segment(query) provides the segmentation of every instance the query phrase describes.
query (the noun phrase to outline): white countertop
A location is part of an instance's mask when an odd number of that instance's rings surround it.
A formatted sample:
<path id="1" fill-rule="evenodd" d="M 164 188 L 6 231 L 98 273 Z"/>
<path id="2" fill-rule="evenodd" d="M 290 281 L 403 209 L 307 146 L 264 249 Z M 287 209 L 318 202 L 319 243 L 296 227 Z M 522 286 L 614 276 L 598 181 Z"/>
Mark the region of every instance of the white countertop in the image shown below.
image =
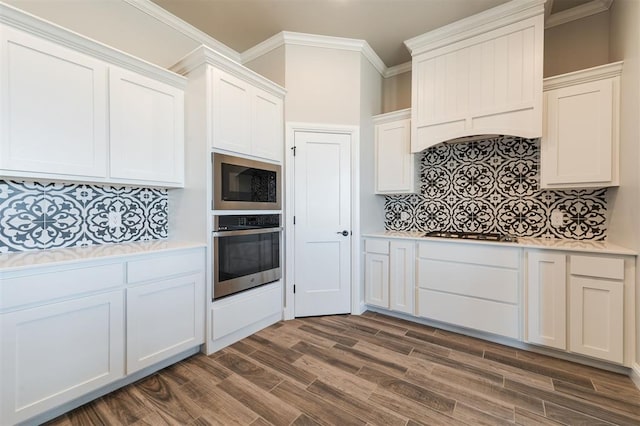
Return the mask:
<path id="1" fill-rule="evenodd" d="M 153 240 L 128 243 L 96 245 L 92 246 L 30 251 L 0 254 L 0 273 L 15 271 L 32 267 L 53 266 L 76 262 L 106 259 L 184 249 L 206 247 L 204 243 L 185 241 L 163 240 Z"/>
<path id="2" fill-rule="evenodd" d="M 607 254 L 630 255 L 634 256 L 638 254 L 636 251 L 604 241 L 576 240 L 550 239 L 526 237 L 518 237 L 517 243 L 457 239 L 452 239 L 428 237 L 424 237 L 425 232 L 419 231 L 380 231 L 382 232 L 366 233 L 362 236 L 366 238 L 373 237 L 408 239 L 466 244 L 498 244 L 501 246 L 510 246 L 520 248 L 532 248 L 596 253 Z"/>

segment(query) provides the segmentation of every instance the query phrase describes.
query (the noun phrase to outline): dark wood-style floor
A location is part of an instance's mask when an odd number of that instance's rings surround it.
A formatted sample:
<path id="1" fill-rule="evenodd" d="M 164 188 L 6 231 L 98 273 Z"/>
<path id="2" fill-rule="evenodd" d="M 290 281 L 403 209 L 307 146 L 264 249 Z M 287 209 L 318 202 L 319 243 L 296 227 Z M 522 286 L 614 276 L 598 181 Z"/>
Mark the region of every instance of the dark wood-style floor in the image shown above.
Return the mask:
<path id="1" fill-rule="evenodd" d="M 81 407 L 52 421 L 50 425 L 207 425 L 212 424 L 273 425 L 419 425 L 497 425 L 504 424 L 537 425 L 561 424 L 580 425 L 640 425 L 640 394 L 628 377 L 495 344 L 373 313 L 368 312 L 361 316 L 340 316 L 308 318 L 278 323 L 209 357 L 199 354 L 140 381 Z"/>

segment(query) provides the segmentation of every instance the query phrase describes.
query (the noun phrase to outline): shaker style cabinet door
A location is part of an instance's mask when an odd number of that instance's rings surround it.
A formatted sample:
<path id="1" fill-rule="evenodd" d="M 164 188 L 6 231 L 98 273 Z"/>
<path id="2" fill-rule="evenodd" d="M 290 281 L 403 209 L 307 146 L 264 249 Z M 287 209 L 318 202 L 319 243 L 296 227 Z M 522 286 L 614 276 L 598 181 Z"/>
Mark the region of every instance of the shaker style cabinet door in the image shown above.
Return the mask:
<path id="1" fill-rule="evenodd" d="M 406 241 L 391 241 L 389 258 L 390 264 L 389 268 L 390 284 L 389 282 L 390 294 L 389 307 L 391 310 L 398 311 L 413 315 L 414 311 L 415 289 L 415 276 L 416 262 L 415 251 L 416 243 L 412 240 Z"/>
<path id="2" fill-rule="evenodd" d="M 130 181 L 137 181 L 168 186 L 182 186 L 184 182 L 184 92 L 180 89 L 127 70 L 111 67 L 109 71 L 110 115 L 110 178 Z"/>
<path id="3" fill-rule="evenodd" d="M 212 107 L 213 147 L 243 154 L 251 154 L 251 109 L 252 85 L 236 77 L 217 69 L 212 69 Z"/>
<path id="4" fill-rule="evenodd" d="M 374 253 L 365 253 L 365 302 L 368 304 L 385 308 L 389 308 L 389 255 Z"/>
<path id="5" fill-rule="evenodd" d="M 567 300 L 566 255 L 547 252 L 538 252 L 530 251 L 526 253 L 527 261 L 526 301 L 527 311 L 526 325 L 527 335 L 526 342 L 538 344 L 564 350 L 567 348 Z"/>
<path id="6" fill-rule="evenodd" d="M 379 194 L 398 194 L 415 192 L 415 185 L 414 156 L 410 150 L 410 131 L 411 119 L 407 119 L 376 125 L 375 130 L 375 173 L 376 183 L 375 192 Z"/>
<path id="7" fill-rule="evenodd" d="M 0 424 L 15 424 L 80 397 L 124 376 L 124 294 L 119 290 L 40 306 L 0 315 L 0 333 L 2 344 L 0 348 L 1 368 L 0 395 Z"/>
<path id="8" fill-rule="evenodd" d="M 9 27 L 0 25 L 0 163 L 1 175 L 52 178 L 105 178 L 107 170 L 107 64 L 65 47 Z"/>
<path id="9" fill-rule="evenodd" d="M 283 99 L 255 87 L 253 97 L 253 117 L 251 129 L 252 133 L 251 142 L 252 153 L 256 156 L 276 161 L 282 161 L 284 148 L 283 139 Z"/>

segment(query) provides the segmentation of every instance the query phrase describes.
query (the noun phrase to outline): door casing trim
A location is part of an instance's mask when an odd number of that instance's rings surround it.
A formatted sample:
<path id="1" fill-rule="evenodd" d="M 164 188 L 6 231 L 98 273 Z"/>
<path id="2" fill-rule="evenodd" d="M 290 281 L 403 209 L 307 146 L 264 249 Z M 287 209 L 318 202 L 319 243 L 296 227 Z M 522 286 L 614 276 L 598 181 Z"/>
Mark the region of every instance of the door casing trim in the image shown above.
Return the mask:
<path id="1" fill-rule="evenodd" d="M 359 216 L 360 218 L 360 161 L 359 157 L 360 147 L 359 126 L 322 123 L 286 122 L 285 127 L 284 183 L 284 221 L 285 227 L 284 238 L 285 242 L 284 279 L 284 320 L 289 320 L 295 318 L 295 300 L 293 290 L 293 282 L 295 262 L 293 213 L 294 203 L 292 187 L 294 182 L 293 157 L 293 149 L 296 132 L 334 133 L 350 135 L 351 171 L 351 245 L 351 269 L 350 278 L 351 298 L 350 305 L 352 314 L 361 314 L 364 308 L 362 300 L 360 281 L 360 238 L 361 234 Z"/>

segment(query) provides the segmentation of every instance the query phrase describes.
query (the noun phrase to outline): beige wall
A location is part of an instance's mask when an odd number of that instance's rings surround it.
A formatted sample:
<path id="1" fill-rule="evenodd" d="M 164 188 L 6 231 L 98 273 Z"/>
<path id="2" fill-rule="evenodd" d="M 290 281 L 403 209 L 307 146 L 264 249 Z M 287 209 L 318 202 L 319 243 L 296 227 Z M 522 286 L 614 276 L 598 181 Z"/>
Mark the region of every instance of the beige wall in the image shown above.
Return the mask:
<path id="1" fill-rule="evenodd" d="M 166 68 L 172 65 L 189 52 L 201 44 L 169 26 L 160 22 L 127 3 L 119 0 L 82 1 L 74 0 L 2 0 L 8 4 L 44 19 L 147 61 Z"/>
<path id="2" fill-rule="evenodd" d="M 380 231 L 384 226 L 384 196 L 374 195 L 375 188 L 374 135 L 374 127 L 372 117 L 380 113 L 382 106 L 382 94 L 383 80 L 380 74 L 370 63 L 367 59 L 361 56 L 360 109 L 360 192 L 360 226 L 362 232 Z"/>
<path id="3" fill-rule="evenodd" d="M 350 125 L 358 125 L 360 121 L 360 52 L 294 45 L 287 45 L 286 50 L 286 86 L 287 92 L 285 106 L 285 116 L 287 122 L 302 122 Z"/>
<path id="4" fill-rule="evenodd" d="M 611 213 L 608 240 L 636 250 L 640 250 L 640 175 L 638 169 L 640 162 L 640 40 L 640 2 L 636 0 L 616 0 L 610 10 L 611 17 L 610 28 L 610 61 L 624 60 L 621 82 L 621 111 L 620 134 L 621 143 L 620 180 L 620 187 L 609 191 L 609 209 Z M 636 335 L 640 329 L 640 268 L 636 270 Z M 636 362 L 640 365 L 640 337 L 636 342 Z"/>
<path id="5" fill-rule="evenodd" d="M 544 42 L 544 77 L 562 74 L 608 63 L 609 35 L 609 12 L 604 12 L 544 30 L 545 31 Z"/>
<path id="6" fill-rule="evenodd" d="M 285 85 L 285 46 L 281 46 L 255 59 L 244 64 L 245 66 L 263 76 L 284 87 Z"/>
<path id="7" fill-rule="evenodd" d="M 383 92 L 382 96 L 383 102 L 383 112 L 389 112 L 403 109 L 411 107 L 411 85 L 412 73 L 411 71 L 400 74 L 384 79 L 383 84 Z"/>

